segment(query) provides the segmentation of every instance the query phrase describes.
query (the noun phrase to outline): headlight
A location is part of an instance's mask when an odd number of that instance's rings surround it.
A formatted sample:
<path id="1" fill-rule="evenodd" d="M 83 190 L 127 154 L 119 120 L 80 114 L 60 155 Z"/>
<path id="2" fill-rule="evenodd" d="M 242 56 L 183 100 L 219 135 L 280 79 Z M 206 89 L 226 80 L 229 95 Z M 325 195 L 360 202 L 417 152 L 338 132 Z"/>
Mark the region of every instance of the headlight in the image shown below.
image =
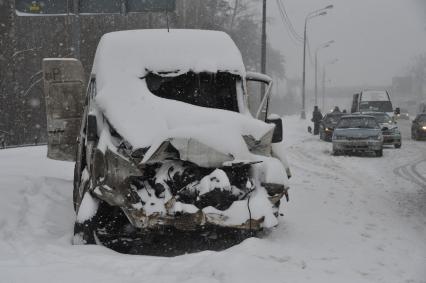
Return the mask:
<path id="1" fill-rule="evenodd" d="M 426 126 L 422 126 L 422 129 L 425 130 L 426 130 Z"/>
<path id="2" fill-rule="evenodd" d="M 330 128 L 325 128 L 325 131 L 329 132 L 333 130 Z"/>

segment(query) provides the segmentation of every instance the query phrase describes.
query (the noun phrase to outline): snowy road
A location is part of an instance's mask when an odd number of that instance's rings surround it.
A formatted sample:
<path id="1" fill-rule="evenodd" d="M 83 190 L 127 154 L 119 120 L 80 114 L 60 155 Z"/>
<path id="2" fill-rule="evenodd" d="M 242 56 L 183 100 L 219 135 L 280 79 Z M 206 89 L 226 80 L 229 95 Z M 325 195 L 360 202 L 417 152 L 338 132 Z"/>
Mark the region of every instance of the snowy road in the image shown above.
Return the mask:
<path id="1" fill-rule="evenodd" d="M 99 246 L 71 246 L 71 240 L 73 221 L 72 196 L 72 163 L 46 160 L 46 147 L 0 150 L 0 282 L 236 282 L 382 282 L 386 283 L 415 282 L 426 282 L 426 142 L 413 142 L 406 135 L 408 124 L 400 123 L 405 137 L 401 150 L 385 149 L 383 158 L 330 156 L 331 145 L 306 134 L 306 125 L 296 117 L 285 118 L 285 134 L 289 160 L 294 176 L 291 180 L 291 202 L 283 208 L 284 216 L 273 233 L 263 239 L 250 239 L 224 252 L 205 252 L 172 258 L 121 255 Z"/>

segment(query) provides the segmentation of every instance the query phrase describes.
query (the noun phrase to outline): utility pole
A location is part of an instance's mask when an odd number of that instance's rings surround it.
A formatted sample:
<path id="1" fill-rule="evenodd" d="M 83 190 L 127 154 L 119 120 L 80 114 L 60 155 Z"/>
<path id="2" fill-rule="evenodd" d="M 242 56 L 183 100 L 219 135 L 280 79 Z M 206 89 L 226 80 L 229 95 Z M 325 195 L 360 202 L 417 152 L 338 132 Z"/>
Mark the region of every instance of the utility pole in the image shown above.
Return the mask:
<path id="1" fill-rule="evenodd" d="M 266 43 L 267 39 L 266 34 L 266 8 L 267 8 L 266 4 L 266 0 L 263 0 L 262 19 L 262 31 L 261 48 L 262 46 L 261 55 L 261 73 L 266 74 Z M 262 101 L 265 94 L 265 86 L 266 85 L 262 84 L 261 89 L 261 99 Z"/>
<path id="2" fill-rule="evenodd" d="M 324 114 L 325 108 L 325 92 L 326 76 L 326 72 L 325 65 L 323 66 L 322 79 L 322 110 Z"/>
<path id="3" fill-rule="evenodd" d="M 79 0 L 73 0 L 73 10 L 74 16 L 73 14 L 72 29 L 72 40 L 73 44 L 72 44 L 74 49 L 73 52 L 75 58 L 80 59 L 80 52 L 81 34 L 80 25 L 79 4 Z"/>
<path id="4" fill-rule="evenodd" d="M 336 63 L 340 60 L 336 58 L 328 62 L 323 65 L 322 80 L 322 110 L 324 111 L 326 95 L 326 65 L 331 65 Z"/>
<path id="5" fill-rule="evenodd" d="M 334 44 L 334 40 L 331 40 L 321 45 L 316 49 L 315 54 L 315 104 L 313 105 L 318 106 L 318 52 L 322 49 L 329 47 L 333 42 Z"/>
<path id="6" fill-rule="evenodd" d="M 329 5 L 321 9 L 317 10 L 316 10 L 310 13 L 306 16 L 304 25 L 303 46 L 303 59 L 302 86 L 302 104 L 301 115 L 301 119 L 306 119 L 306 104 L 305 106 L 306 100 L 305 98 L 306 94 L 306 58 L 307 36 L 307 25 L 309 20 L 315 17 L 322 16 L 327 14 L 326 10 L 334 8 L 333 7 L 333 5 Z"/>

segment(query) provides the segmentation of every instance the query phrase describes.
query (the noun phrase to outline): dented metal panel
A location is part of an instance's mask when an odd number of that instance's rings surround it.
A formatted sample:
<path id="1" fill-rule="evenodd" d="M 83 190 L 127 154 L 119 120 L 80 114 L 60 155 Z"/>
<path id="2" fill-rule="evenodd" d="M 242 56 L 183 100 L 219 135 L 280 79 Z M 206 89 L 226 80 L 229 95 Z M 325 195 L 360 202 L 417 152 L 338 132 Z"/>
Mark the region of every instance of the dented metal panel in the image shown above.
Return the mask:
<path id="1" fill-rule="evenodd" d="M 58 59 L 54 58 L 50 59 L 47 58 L 43 60 L 44 93 L 46 104 L 47 119 L 48 141 L 48 158 L 59 160 L 75 161 L 75 154 L 77 145 L 76 141 L 81 125 L 81 121 L 84 108 L 84 89 L 85 85 L 84 78 L 84 71 L 81 62 L 76 59 Z"/>

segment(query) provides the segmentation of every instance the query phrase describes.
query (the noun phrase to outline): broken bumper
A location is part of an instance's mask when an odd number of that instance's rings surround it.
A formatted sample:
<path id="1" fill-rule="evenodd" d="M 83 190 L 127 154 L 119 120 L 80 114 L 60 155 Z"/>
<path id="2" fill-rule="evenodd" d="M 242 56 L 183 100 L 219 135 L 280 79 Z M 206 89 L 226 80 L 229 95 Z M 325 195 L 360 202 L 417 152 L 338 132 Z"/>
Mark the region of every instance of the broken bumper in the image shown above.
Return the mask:
<path id="1" fill-rule="evenodd" d="M 154 230 L 163 227 L 173 227 L 179 230 L 188 231 L 197 230 L 204 226 L 216 226 L 237 229 L 255 231 L 273 227 L 277 225 L 277 216 L 280 200 L 285 196 L 288 201 L 288 189 L 281 185 L 271 184 L 265 184 L 266 189 L 255 192 L 245 199 L 236 201 L 226 210 L 219 210 L 211 206 L 205 207 L 199 210 L 195 205 L 182 203 L 173 198 L 164 203 L 163 207 L 158 208 L 158 199 L 154 199 L 156 195 L 151 195 L 151 199 L 146 199 L 133 202 L 124 202 L 119 205 L 132 225 L 137 228 Z M 103 193 L 104 189 L 98 187 L 92 193 L 97 197 L 106 201 L 112 205 L 118 205 L 118 203 L 113 203 L 112 198 Z M 140 195 L 130 188 L 126 195 Z M 114 199 L 124 199 L 122 190 L 119 196 L 115 196 Z M 149 209 L 149 205 L 156 206 L 155 211 Z M 274 191 L 270 194 L 266 188 Z M 110 190 L 107 191 L 111 194 Z"/>

